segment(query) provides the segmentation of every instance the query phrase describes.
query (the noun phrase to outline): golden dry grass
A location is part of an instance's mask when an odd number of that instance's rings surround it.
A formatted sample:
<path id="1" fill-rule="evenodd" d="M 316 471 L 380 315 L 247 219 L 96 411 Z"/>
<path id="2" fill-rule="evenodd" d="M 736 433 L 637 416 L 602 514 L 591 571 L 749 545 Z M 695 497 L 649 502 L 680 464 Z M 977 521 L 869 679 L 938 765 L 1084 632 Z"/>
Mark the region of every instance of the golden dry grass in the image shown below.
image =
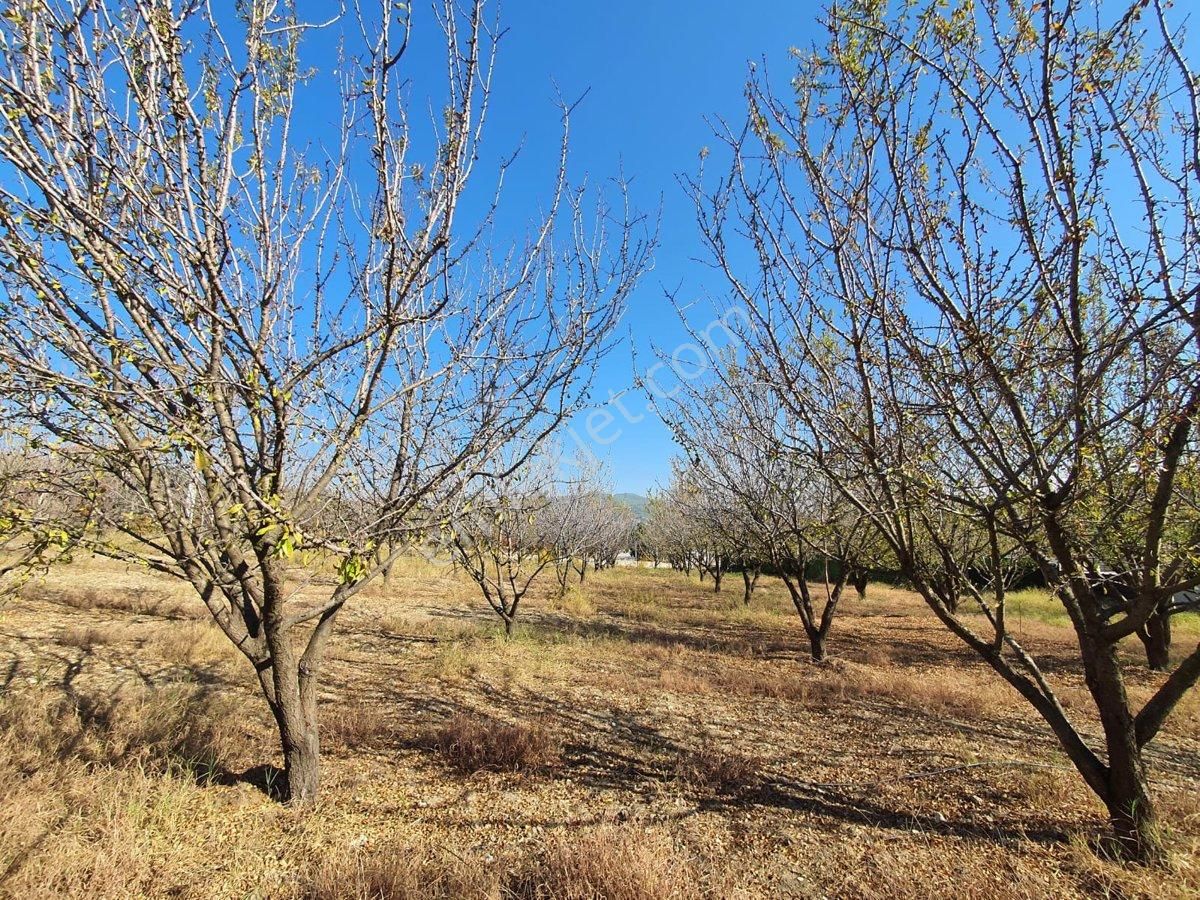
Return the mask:
<path id="1" fill-rule="evenodd" d="M 561 744 L 554 735 L 536 723 L 504 723 L 485 716 L 458 713 L 445 723 L 430 730 L 424 740 L 453 771 L 467 775 L 482 771 L 525 773 L 542 773 L 560 762 Z"/>
<path id="2" fill-rule="evenodd" d="M 536 586 L 511 641 L 465 580 L 433 562 L 407 562 L 349 607 L 331 652 L 323 694 L 324 788 L 320 802 L 302 811 L 284 808 L 269 797 L 279 753 L 265 706 L 252 688 L 248 667 L 179 586 L 112 563 L 85 561 L 56 571 L 0 619 L 0 897 L 506 897 L 553 898 L 800 897 L 1182 897 L 1200 894 L 1199 700 L 1189 697 L 1152 757 L 1156 795 L 1177 871 L 1142 871 L 1101 861 L 1088 847 L 1103 826 L 1103 813 L 1024 704 L 939 628 L 911 593 L 872 584 L 867 600 L 848 599 L 831 637 L 831 662 L 814 666 L 783 586 L 765 576 L 750 608 L 743 607 L 737 578 L 721 594 L 669 570 L 619 569 L 595 574 L 560 603 L 551 577 Z M 1085 728 L 1091 728 L 1082 679 L 1070 664 L 1072 635 L 1048 615 L 1027 617 L 1027 638 Z M 1144 699 L 1162 677 L 1134 665 L 1129 692 Z"/>

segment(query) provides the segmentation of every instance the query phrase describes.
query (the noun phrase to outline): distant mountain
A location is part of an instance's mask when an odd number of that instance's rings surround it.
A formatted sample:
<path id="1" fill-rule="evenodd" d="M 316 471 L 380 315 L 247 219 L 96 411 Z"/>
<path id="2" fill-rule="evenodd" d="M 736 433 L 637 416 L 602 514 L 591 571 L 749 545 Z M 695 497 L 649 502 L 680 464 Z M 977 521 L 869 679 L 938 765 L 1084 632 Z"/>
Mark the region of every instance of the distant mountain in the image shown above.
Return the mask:
<path id="1" fill-rule="evenodd" d="M 630 507 L 634 512 L 639 521 L 645 521 L 647 517 L 647 510 L 648 498 L 642 495 L 631 493 L 618 493 L 613 495 L 616 500 Z"/>

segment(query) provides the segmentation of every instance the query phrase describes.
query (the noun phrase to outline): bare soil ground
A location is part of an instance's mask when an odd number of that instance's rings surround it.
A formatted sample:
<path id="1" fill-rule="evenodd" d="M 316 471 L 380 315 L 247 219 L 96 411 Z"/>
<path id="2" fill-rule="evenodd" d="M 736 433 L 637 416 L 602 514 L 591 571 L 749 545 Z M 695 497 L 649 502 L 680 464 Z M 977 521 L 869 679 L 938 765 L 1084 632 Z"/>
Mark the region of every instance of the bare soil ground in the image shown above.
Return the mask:
<path id="1" fill-rule="evenodd" d="M 747 610 L 735 577 L 720 595 L 677 572 L 625 568 L 598 573 L 559 604 L 537 595 L 522 612 L 523 626 L 509 642 L 468 583 L 442 568 L 416 560 L 347 609 L 328 664 L 322 707 L 325 751 L 322 799 L 311 809 L 289 809 L 270 798 L 279 753 L 265 707 L 239 658 L 183 587 L 111 562 L 87 561 L 60 568 L 0 614 L 0 895 L 15 897 L 650 897 L 1200 897 L 1200 698 L 1188 697 L 1152 752 L 1155 789 L 1174 859 L 1174 871 L 1146 871 L 1100 861 L 1088 845 L 1103 828 L 1103 814 L 1030 709 L 945 633 L 912 595 L 873 584 L 867 600 L 848 602 L 831 635 L 832 661 L 819 667 L 807 660 L 803 634 L 780 586 L 767 580 Z M 1090 713 L 1066 628 L 1031 615 L 1020 627 L 1082 723 Z M 1145 696 L 1160 676 L 1134 666 L 1130 693 Z"/>

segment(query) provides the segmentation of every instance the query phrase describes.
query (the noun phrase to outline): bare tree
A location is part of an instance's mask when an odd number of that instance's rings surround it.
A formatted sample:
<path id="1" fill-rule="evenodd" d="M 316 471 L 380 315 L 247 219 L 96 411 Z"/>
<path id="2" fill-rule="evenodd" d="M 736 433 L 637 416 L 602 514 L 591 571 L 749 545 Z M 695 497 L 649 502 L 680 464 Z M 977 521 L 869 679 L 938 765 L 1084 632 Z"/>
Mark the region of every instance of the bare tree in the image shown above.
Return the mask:
<path id="1" fill-rule="evenodd" d="M 537 520 L 541 544 L 549 550 L 553 557 L 554 570 L 558 587 L 557 594 L 559 601 L 566 596 L 578 563 L 586 553 L 590 539 L 589 511 L 592 496 L 597 489 L 591 473 L 582 470 L 565 488 L 550 498 Z"/>
<path id="2" fill-rule="evenodd" d="M 867 518 L 844 498 L 821 468 L 785 444 L 798 423 L 782 408 L 771 392 L 758 386 L 726 354 L 714 353 L 709 356 L 706 374 L 687 379 L 655 401 L 656 409 L 668 424 L 689 459 L 678 471 L 690 487 L 689 496 L 706 495 L 714 512 L 708 517 L 705 532 L 719 534 L 721 543 L 731 554 L 768 560 L 783 581 L 803 625 L 814 662 L 826 659 L 828 638 L 840 600 L 852 574 L 866 568 L 877 543 Z M 813 569 L 820 569 L 820 589 L 809 578 Z M 712 439 L 723 430 L 729 435 L 726 439 Z M 752 583 L 747 579 L 746 603 Z"/>
<path id="3" fill-rule="evenodd" d="M 1143 753 L 1182 696 L 1200 679 L 1200 648 L 1188 650 L 1140 710 L 1128 699 L 1119 642 L 1141 631 L 1162 646 L 1166 604 L 1200 579 L 1193 562 L 1200 545 L 1195 493 L 1200 301 L 1197 199 L 1200 195 L 1200 90 L 1162 2 L 1085 6 L 1081 3 L 930 5 L 887 16 L 880 4 L 865 1 L 835 4 L 826 17 L 828 44 L 798 56 L 798 73 L 786 95 L 775 95 L 765 75 L 751 78 L 747 128 L 724 132 L 735 162 L 712 190 L 694 182 L 702 231 L 737 304 L 751 313 L 740 347 L 754 382 L 768 385 L 799 425 L 783 444 L 810 459 L 873 524 L 905 575 L 941 622 L 1037 709 L 1089 786 L 1107 805 L 1119 852 L 1146 861 L 1163 856 Z M 1103 741 L 1098 749 L 1065 711 L 1044 671 L 1008 627 L 1006 574 L 1016 553 L 1033 560 L 1060 600 L 1078 639 L 1079 659 Z M 1124 591 L 1106 590 L 1113 572 Z M 755 264 L 738 266 L 746 248 Z"/>
<path id="4" fill-rule="evenodd" d="M 506 636 L 511 638 L 521 603 L 533 582 L 556 558 L 554 551 L 545 545 L 539 521 L 553 503 L 555 491 L 555 467 L 553 459 L 543 456 L 529 460 L 518 466 L 506 466 L 508 472 L 502 476 L 483 475 L 468 487 L 469 500 L 459 508 L 449 526 L 451 551 L 454 560 L 480 588 L 487 603 L 503 622 Z"/>
<path id="5" fill-rule="evenodd" d="M 656 550 L 657 554 L 674 568 L 690 576 L 693 569 L 697 568 L 699 556 L 701 552 L 700 537 L 688 504 L 673 480 L 667 487 L 650 493 L 647 508 L 646 539 Z"/>
<path id="6" fill-rule="evenodd" d="M 86 484 L 78 484 L 64 491 L 64 473 L 47 451 L 17 439 L 0 452 L 0 603 L 16 594 L 20 589 L 55 563 L 68 561 L 91 525 L 97 492 Z"/>
<path id="7" fill-rule="evenodd" d="M 628 552 L 632 544 L 636 520 L 633 510 L 629 506 L 615 498 L 608 490 L 593 493 L 588 504 L 588 514 L 585 520 L 588 524 L 584 553 L 593 561 L 593 566 L 597 571 L 612 567 L 621 553 Z"/>
<path id="8" fill-rule="evenodd" d="M 191 583 L 221 629 L 247 658 L 278 725 L 291 801 L 315 798 L 319 783 L 318 688 L 326 646 L 341 608 L 397 556 L 447 522 L 463 486 L 489 468 L 517 438 L 530 452 L 575 408 L 631 288 L 648 263 L 650 243 L 627 208 L 586 210 L 583 192 L 566 183 L 566 111 L 561 155 L 542 216 L 524 240 L 498 247 L 493 226 L 503 175 L 473 194 L 499 31 L 480 3 L 437 2 L 423 18 L 392 2 L 327 24 L 360 50 L 327 74 L 311 69 L 305 47 L 314 29 L 284 0 L 249 0 L 219 23 L 210 5 L 92 0 L 15 0 L 0 20 L 0 258 L 4 259 L 0 362 L 33 433 L 53 438 L 59 465 L 98 474 L 139 501 L 137 515 L 111 504 L 90 549 L 119 558 L 132 558 Z M 404 92 L 410 33 L 424 26 L 439 34 L 445 49 L 445 82 L 428 86 L 435 115 L 426 130 L 411 121 Z M 324 76 L 344 91 L 341 125 L 333 139 L 308 132 L 300 111 Z M 323 589 L 328 573 L 289 564 L 308 549 L 333 563 L 335 587 Z"/>

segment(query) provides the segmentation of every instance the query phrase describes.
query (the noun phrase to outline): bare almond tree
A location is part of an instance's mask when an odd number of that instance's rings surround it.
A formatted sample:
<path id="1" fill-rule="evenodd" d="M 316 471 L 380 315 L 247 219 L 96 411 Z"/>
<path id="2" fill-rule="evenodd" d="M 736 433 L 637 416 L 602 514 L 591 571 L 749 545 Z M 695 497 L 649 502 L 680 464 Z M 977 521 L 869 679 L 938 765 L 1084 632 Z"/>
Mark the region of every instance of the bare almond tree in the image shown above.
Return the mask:
<path id="1" fill-rule="evenodd" d="M 590 539 L 592 499 L 598 488 L 591 472 L 583 470 L 551 498 L 538 517 L 539 540 L 552 554 L 554 572 L 557 584 L 557 597 L 560 601 L 567 595 L 572 579 L 588 550 Z"/>
<path id="2" fill-rule="evenodd" d="M 15 436 L 0 452 L 0 604 L 14 596 L 25 586 L 55 563 L 68 562 L 92 523 L 97 491 L 85 481 L 64 490 L 64 473 L 48 450 Z"/>
<path id="3" fill-rule="evenodd" d="M 631 507 L 615 498 L 607 488 L 592 493 L 586 508 L 585 520 L 587 537 L 584 548 L 585 560 L 590 558 L 594 569 L 598 571 L 613 567 L 616 563 L 618 556 L 632 548 L 636 517 Z"/>
<path id="4" fill-rule="evenodd" d="M 657 555 L 676 569 L 690 576 L 697 567 L 702 548 L 702 539 L 688 502 L 674 481 L 664 488 L 651 492 L 647 506 L 646 540 L 656 548 Z"/>
<path id="5" fill-rule="evenodd" d="M 540 520 L 552 506 L 556 491 L 555 461 L 549 457 L 540 455 L 517 466 L 503 466 L 507 474 L 479 476 L 467 489 L 469 500 L 459 508 L 449 526 L 449 544 L 453 560 L 479 587 L 487 604 L 503 621 L 506 637 L 512 636 L 521 603 L 535 579 L 556 560 L 556 554 L 544 542 Z"/>
<path id="6" fill-rule="evenodd" d="M 1039 712 L 1078 771 L 1107 807 L 1118 851 L 1130 858 L 1155 861 L 1163 855 L 1143 754 L 1177 703 L 1200 677 L 1200 647 L 1152 659 L 1170 671 L 1139 709 L 1127 694 L 1120 642 L 1139 633 L 1163 652 L 1170 599 L 1200 582 L 1195 425 L 1200 404 L 1200 240 L 1200 90 L 1164 3 L 928 4 L 889 15 L 878 2 L 835 4 L 825 17 L 828 43 L 797 55 L 798 71 L 787 92 L 777 95 L 761 72 L 751 78 L 747 126 L 723 133 L 735 162 L 714 186 L 704 177 L 693 184 L 704 235 L 737 305 L 752 312 L 739 349 L 754 382 L 768 386 L 798 425 L 782 445 L 807 457 L 873 525 L 934 615 Z M 1077 638 L 1078 660 L 1093 702 L 1092 716 L 1065 711 L 1047 674 L 1011 631 L 1006 600 L 1014 553 L 1033 561 L 1061 602 Z"/>
<path id="7" fill-rule="evenodd" d="M 715 511 L 705 518 L 704 531 L 720 535 L 721 544 L 731 555 L 768 561 L 783 582 L 804 628 L 814 662 L 826 660 L 828 638 L 840 600 L 852 576 L 872 563 L 879 544 L 867 518 L 841 495 L 834 482 L 804 454 L 787 447 L 788 437 L 798 425 L 771 393 L 753 382 L 731 357 L 718 353 L 709 355 L 706 373 L 683 381 L 654 402 L 656 408 L 685 452 L 686 463 L 677 467 L 677 481 L 689 485 L 688 495 L 710 498 L 692 507 L 705 506 Z M 752 584 L 747 578 L 746 603 Z"/>
<path id="8" fill-rule="evenodd" d="M 558 171 L 548 173 L 544 213 L 524 239 L 502 245 L 493 228 L 506 162 L 487 184 L 477 177 L 499 31 L 481 3 L 436 2 L 419 13 L 389 2 L 322 24 L 347 47 L 333 71 L 314 70 L 307 43 L 319 32 L 285 0 L 247 0 L 218 20 L 211 4 L 162 1 L 13 0 L 0 21 L 0 259 L 4 260 L 0 364 L 31 431 L 54 445 L 57 464 L 116 486 L 137 503 L 102 504 L 92 551 L 140 562 L 191 583 L 221 629 L 247 658 L 279 728 L 290 800 L 313 800 L 319 784 L 318 692 L 324 654 L 340 609 L 399 555 L 446 523 L 466 482 L 523 460 L 500 452 L 518 438 L 530 453 L 576 406 L 632 287 L 649 262 L 650 241 L 626 207 L 589 209 L 566 177 L 566 114 Z M 437 110 L 425 126 L 409 114 L 409 37 L 424 27 L 445 46 L 444 80 L 412 106 Z M 312 119 L 326 114 L 329 83 L 342 92 L 340 124 L 331 134 L 311 131 Z"/>

